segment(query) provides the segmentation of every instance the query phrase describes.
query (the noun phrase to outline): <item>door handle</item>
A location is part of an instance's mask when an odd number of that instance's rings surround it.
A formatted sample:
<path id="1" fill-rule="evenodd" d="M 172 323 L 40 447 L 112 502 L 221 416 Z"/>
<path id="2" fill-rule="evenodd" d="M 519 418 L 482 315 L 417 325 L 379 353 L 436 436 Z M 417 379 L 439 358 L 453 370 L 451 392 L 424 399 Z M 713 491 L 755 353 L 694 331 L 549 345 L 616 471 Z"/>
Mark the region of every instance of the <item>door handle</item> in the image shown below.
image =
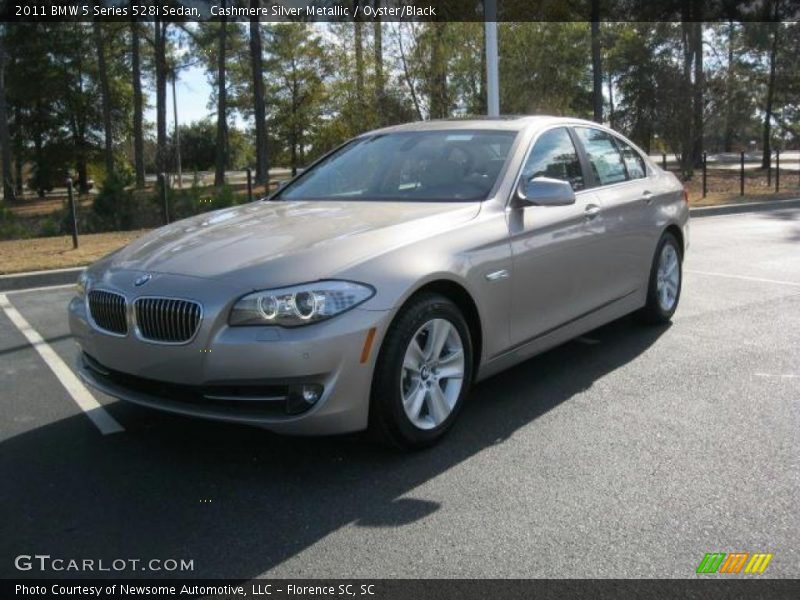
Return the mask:
<path id="1" fill-rule="evenodd" d="M 645 190 L 642 194 L 642 197 L 644 201 L 648 205 L 652 203 L 653 199 L 652 196 L 654 195 L 649 190 Z"/>
<path id="2" fill-rule="evenodd" d="M 594 219 L 599 214 L 601 210 L 599 206 L 592 204 L 588 204 L 585 209 L 585 217 L 588 219 Z"/>

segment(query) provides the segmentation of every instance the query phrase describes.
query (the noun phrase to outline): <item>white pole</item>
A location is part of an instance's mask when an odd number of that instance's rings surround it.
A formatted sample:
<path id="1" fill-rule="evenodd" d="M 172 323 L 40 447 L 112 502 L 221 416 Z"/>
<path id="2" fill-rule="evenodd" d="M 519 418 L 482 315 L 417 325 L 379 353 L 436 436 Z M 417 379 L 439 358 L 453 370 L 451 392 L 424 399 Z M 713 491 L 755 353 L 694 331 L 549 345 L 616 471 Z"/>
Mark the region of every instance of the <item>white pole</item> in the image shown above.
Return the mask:
<path id="1" fill-rule="evenodd" d="M 487 95 L 487 112 L 488 116 L 499 116 L 500 112 L 499 101 L 499 80 L 497 34 L 497 11 L 496 0 L 484 0 L 485 36 L 485 40 L 487 87 L 486 91 Z"/>

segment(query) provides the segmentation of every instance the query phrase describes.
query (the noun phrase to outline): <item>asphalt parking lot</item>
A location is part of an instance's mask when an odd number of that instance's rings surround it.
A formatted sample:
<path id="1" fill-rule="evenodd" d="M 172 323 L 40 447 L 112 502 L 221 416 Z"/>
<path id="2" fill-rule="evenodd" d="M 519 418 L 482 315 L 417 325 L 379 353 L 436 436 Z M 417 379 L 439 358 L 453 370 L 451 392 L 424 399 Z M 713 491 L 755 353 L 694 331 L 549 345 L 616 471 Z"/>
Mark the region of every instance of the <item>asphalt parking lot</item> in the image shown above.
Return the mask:
<path id="1" fill-rule="evenodd" d="M 73 365 L 77 350 L 69 335 L 65 315 L 70 289 L 6 294 L 12 310 L 0 309 L 0 577 L 72 575 L 15 571 L 14 556 L 35 553 L 74 559 L 156 558 L 193 559 L 193 573 L 120 572 L 109 575 L 221 577 L 692 577 L 705 552 L 767 552 L 775 554 L 763 577 L 800 577 L 800 208 L 694 219 L 681 304 L 671 327 L 645 329 L 630 318 L 618 321 L 477 385 L 452 434 L 438 447 L 404 456 L 376 448 L 356 436 L 322 439 L 286 438 L 255 429 L 174 417 L 131 406 L 91 392 L 102 408 L 123 430 L 104 435 L 82 410 L 10 316 L 15 309 L 66 365 Z"/>

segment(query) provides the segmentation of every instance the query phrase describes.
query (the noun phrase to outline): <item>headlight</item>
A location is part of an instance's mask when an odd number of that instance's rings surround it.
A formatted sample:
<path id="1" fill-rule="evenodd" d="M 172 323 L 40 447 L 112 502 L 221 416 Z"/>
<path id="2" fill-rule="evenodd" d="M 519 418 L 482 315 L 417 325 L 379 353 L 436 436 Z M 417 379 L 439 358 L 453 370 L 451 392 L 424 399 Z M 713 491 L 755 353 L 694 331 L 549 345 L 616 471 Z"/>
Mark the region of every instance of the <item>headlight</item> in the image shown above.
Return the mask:
<path id="1" fill-rule="evenodd" d="M 82 298 L 85 296 L 87 286 L 88 286 L 89 279 L 87 270 L 84 269 L 80 274 L 76 283 L 75 290 L 77 295 Z"/>
<path id="2" fill-rule="evenodd" d="M 247 325 L 275 325 L 287 327 L 296 327 L 325 320 L 355 307 L 374 295 L 374 289 L 367 285 L 346 281 L 327 280 L 285 288 L 256 292 L 243 297 L 236 302 L 230 314 L 229 323 L 234 326 Z"/>

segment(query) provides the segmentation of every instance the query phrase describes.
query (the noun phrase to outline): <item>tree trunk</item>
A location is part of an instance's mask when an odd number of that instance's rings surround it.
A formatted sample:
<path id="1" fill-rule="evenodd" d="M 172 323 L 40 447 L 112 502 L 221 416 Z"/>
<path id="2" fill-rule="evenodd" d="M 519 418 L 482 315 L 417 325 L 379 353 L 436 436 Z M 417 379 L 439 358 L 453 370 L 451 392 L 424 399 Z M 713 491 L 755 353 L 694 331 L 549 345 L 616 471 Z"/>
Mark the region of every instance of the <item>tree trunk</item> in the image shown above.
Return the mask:
<path id="1" fill-rule="evenodd" d="M 250 51 L 254 104 L 254 111 L 256 142 L 256 161 L 255 184 L 262 185 L 268 183 L 268 162 L 265 107 L 264 98 L 265 94 L 263 76 L 263 67 L 262 44 L 259 20 L 253 17 L 250 22 Z M 251 0 L 250 4 L 251 8 L 258 8 L 261 0 Z"/>
<path id="2" fill-rule="evenodd" d="M 379 126 L 386 124 L 385 105 L 385 84 L 383 68 L 382 22 L 380 16 L 376 16 L 373 24 L 374 46 L 375 77 L 376 95 L 376 102 Z M 374 0 L 374 5 L 376 9 L 380 8 L 380 0 Z"/>
<path id="3" fill-rule="evenodd" d="M 133 118 L 134 156 L 135 184 L 137 189 L 143 189 L 145 184 L 144 146 L 143 125 L 143 101 L 141 81 L 140 48 L 140 27 L 137 21 L 131 21 L 132 47 Z"/>
<path id="4" fill-rule="evenodd" d="M 403 36 L 402 23 L 398 23 L 398 47 L 400 54 L 404 77 L 410 93 L 414 107 L 417 119 L 421 121 L 423 117 L 419 99 L 417 95 L 413 79 L 410 72 L 403 44 Z"/>
<path id="5" fill-rule="evenodd" d="M 615 125 L 615 110 L 613 88 L 613 77 L 611 72 L 609 68 L 607 83 L 608 94 L 609 100 L 609 109 L 608 114 L 609 126 L 614 129 Z"/>
<path id="6" fill-rule="evenodd" d="M 725 118 L 725 128 L 723 142 L 723 151 L 727 153 L 732 152 L 734 135 L 735 135 L 733 119 L 733 79 L 734 73 L 733 69 L 734 59 L 734 40 L 735 30 L 734 22 L 730 20 L 728 28 L 728 52 L 725 85 L 725 105 L 726 109 Z"/>
<path id="7" fill-rule="evenodd" d="M 293 126 L 292 132 L 290 135 L 290 161 L 291 173 L 292 177 L 296 176 L 297 172 L 298 159 L 297 152 L 297 138 Z"/>
<path id="8" fill-rule="evenodd" d="M 81 133 L 77 142 L 78 151 L 76 159 L 76 165 L 78 180 L 78 186 L 79 194 L 85 195 L 89 193 L 88 180 L 88 168 L 87 145 L 84 135 Z"/>
<path id="9" fill-rule="evenodd" d="M 591 9 L 592 14 L 591 29 L 591 51 L 593 82 L 593 92 L 592 96 L 593 108 L 593 120 L 598 123 L 602 123 L 603 119 L 603 103 L 602 86 L 603 80 L 601 54 L 599 14 L 599 0 L 592 0 Z"/>
<path id="10" fill-rule="evenodd" d="M 156 100 L 157 134 L 156 165 L 158 173 L 165 173 L 167 169 L 167 126 L 166 122 L 167 110 L 167 100 L 166 96 L 167 78 L 166 55 L 166 29 L 168 24 L 164 21 L 156 20 L 154 24 L 155 28 L 155 55 L 156 77 Z"/>
<path id="11" fill-rule="evenodd" d="M 697 20 L 692 23 L 692 42 L 694 58 L 693 116 L 692 164 L 696 168 L 702 168 L 704 144 L 703 136 L 704 130 L 704 89 L 705 85 L 703 63 L 703 25 L 701 21 Z"/>
<path id="12" fill-rule="evenodd" d="M 444 56 L 444 38 L 446 23 L 435 22 L 430 24 L 433 30 L 430 83 L 431 94 L 430 105 L 430 118 L 446 118 L 449 114 L 449 105 L 447 97 L 447 79 L 446 66 Z"/>
<path id="13" fill-rule="evenodd" d="M 114 171 L 113 140 L 111 109 L 111 101 L 109 87 L 105 48 L 105 43 L 103 37 L 102 27 L 100 21 L 94 20 L 92 24 L 95 47 L 98 59 L 98 76 L 100 83 L 105 146 L 104 151 L 104 159 L 107 178 L 112 178 Z"/>
<path id="14" fill-rule="evenodd" d="M 19 106 L 15 106 L 14 109 L 16 129 L 13 142 L 14 148 L 14 177 L 15 195 L 21 197 L 23 193 L 24 184 L 23 177 L 23 168 L 25 159 L 23 134 L 20 130 L 21 117 Z"/>
<path id="15" fill-rule="evenodd" d="M 15 199 L 14 187 L 12 179 L 12 173 L 10 143 L 10 138 L 8 125 L 5 80 L 6 55 L 5 48 L 4 32 L 0 29 L 0 139 L 2 170 L 2 179 L 3 199 L 7 201 Z"/>
<path id="16" fill-rule="evenodd" d="M 693 50 L 691 40 L 692 23 L 686 17 L 681 23 L 683 58 L 682 81 L 683 85 L 682 94 L 682 120 L 685 125 L 682 130 L 680 154 L 682 176 L 685 181 L 693 176 L 692 158 L 693 132 L 691 107 L 692 103 L 693 87 L 691 78 L 693 59 Z"/>
<path id="17" fill-rule="evenodd" d="M 771 122 L 773 114 L 777 59 L 780 27 L 780 23 L 774 21 L 769 24 L 772 31 L 772 41 L 769 60 L 769 75 L 763 125 L 763 135 L 762 168 L 766 169 L 771 166 Z"/>
<path id="18" fill-rule="evenodd" d="M 217 112 L 216 158 L 214 186 L 221 187 L 225 182 L 225 170 L 227 166 L 227 97 L 226 72 L 227 18 L 222 18 L 219 24 L 217 64 L 218 103 Z M 221 6 L 225 7 L 226 3 L 224 0 Z"/>
<path id="19" fill-rule="evenodd" d="M 485 34 L 480 36 L 481 41 L 480 50 L 480 70 L 478 88 L 476 95 L 477 100 L 475 104 L 475 114 L 484 115 L 488 114 L 487 79 L 487 71 L 486 38 Z M 502 101 L 502 92 L 499 88 L 498 93 Z M 486 27 L 481 22 L 481 27 Z"/>
<path id="20" fill-rule="evenodd" d="M 41 198 L 45 196 L 43 177 L 45 170 L 43 154 L 43 143 L 41 130 L 38 126 L 32 133 L 34 151 L 33 155 L 34 163 L 34 179 L 37 196 Z M 80 147 L 75 139 L 76 159 L 80 157 Z M 41 110 L 37 104 L 37 113 L 41 114 Z"/>
<path id="21" fill-rule="evenodd" d="M 363 25 L 359 14 L 354 20 L 354 36 L 355 52 L 356 74 L 356 101 L 360 115 L 362 115 L 365 107 L 364 84 L 364 70 L 363 47 Z M 354 13 L 359 5 L 359 0 L 353 1 Z"/>
<path id="22" fill-rule="evenodd" d="M 23 192 L 23 161 L 22 154 L 21 150 L 15 155 L 14 166 L 15 176 L 14 183 L 15 197 L 22 196 Z"/>

